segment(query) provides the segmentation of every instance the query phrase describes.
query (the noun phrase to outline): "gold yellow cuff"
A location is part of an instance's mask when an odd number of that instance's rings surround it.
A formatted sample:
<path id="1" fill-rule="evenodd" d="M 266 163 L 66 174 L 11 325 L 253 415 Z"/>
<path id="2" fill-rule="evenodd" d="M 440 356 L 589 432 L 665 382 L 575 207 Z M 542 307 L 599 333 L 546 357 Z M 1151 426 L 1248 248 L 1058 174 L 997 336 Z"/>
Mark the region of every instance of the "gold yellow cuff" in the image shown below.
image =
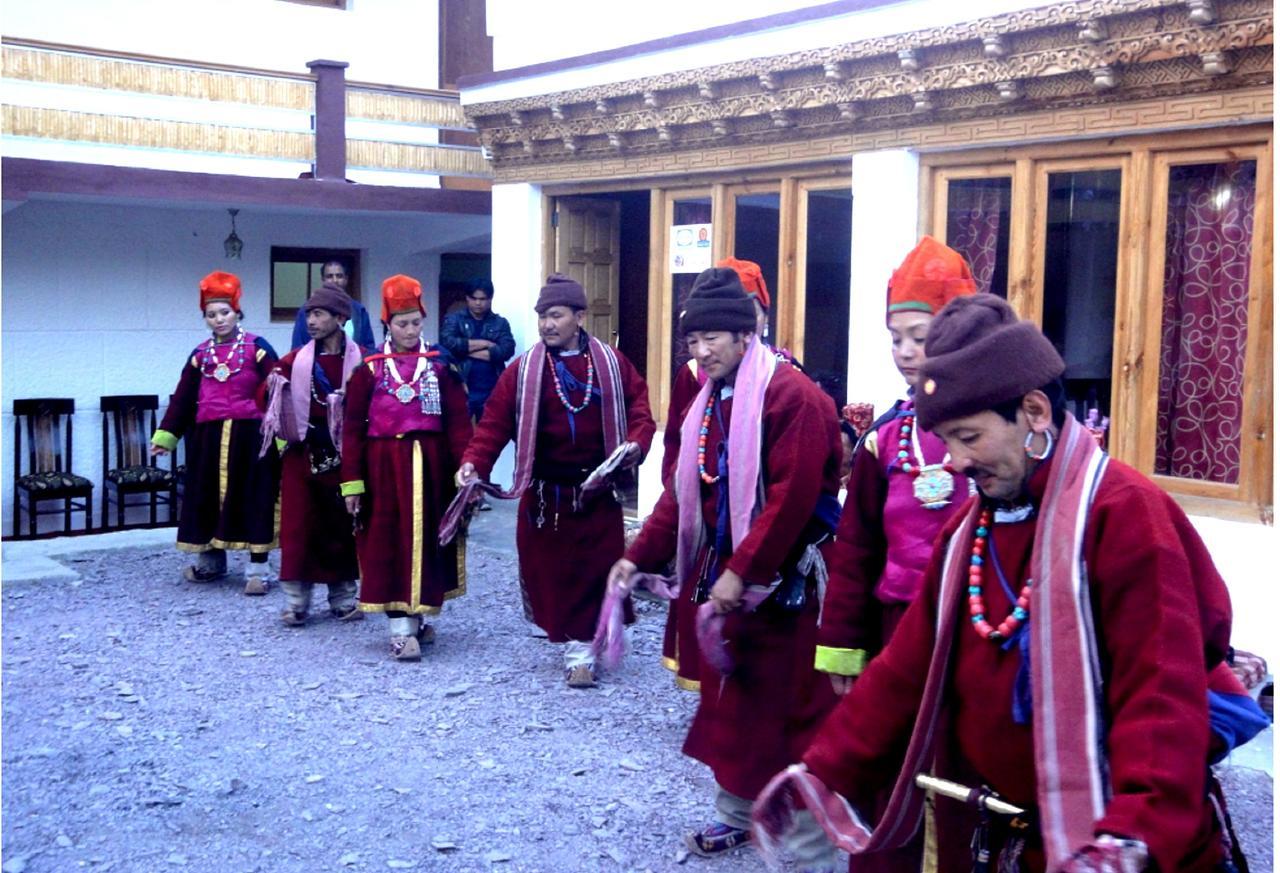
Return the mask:
<path id="1" fill-rule="evenodd" d="M 156 445 L 169 451 L 174 451 L 178 444 L 178 438 L 170 432 L 160 429 L 158 429 L 151 439 L 152 444 Z"/>
<path id="2" fill-rule="evenodd" d="M 867 652 L 862 649 L 849 649 L 818 646 L 815 652 L 815 668 L 822 672 L 853 677 L 859 676 L 865 668 L 867 660 Z"/>

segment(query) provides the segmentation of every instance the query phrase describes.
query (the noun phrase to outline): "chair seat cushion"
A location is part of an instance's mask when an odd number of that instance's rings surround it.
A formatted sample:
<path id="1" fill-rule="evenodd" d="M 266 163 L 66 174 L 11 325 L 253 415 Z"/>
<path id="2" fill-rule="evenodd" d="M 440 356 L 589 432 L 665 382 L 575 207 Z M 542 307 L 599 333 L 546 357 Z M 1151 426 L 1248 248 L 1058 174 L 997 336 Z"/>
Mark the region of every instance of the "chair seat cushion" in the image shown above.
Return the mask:
<path id="1" fill-rule="evenodd" d="M 175 476 L 168 470 L 148 465 L 138 465 L 125 467 L 108 471 L 106 475 L 107 480 L 119 486 L 152 489 L 171 488 Z"/>
<path id="2" fill-rule="evenodd" d="M 29 474 L 19 477 L 16 481 L 17 487 L 42 496 L 53 496 L 92 491 L 93 483 L 87 478 L 71 473 L 55 471 L 48 471 Z"/>

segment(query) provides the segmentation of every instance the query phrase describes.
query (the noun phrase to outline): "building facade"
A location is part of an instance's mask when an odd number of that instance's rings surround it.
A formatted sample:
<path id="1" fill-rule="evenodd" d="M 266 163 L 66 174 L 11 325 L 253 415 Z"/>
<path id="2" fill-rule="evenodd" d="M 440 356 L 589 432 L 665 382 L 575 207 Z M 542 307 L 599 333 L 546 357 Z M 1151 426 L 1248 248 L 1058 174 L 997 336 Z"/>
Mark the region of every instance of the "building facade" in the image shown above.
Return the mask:
<path id="1" fill-rule="evenodd" d="M 13 460 L 13 400 L 63 396 L 76 400 L 74 471 L 98 483 L 95 501 L 101 501 L 102 449 L 98 399 L 107 394 L 156 394 L 163 406 L 191 349 L 208 335 L 198 308 L 198 282 L 213 269 L 235 272 L 244 284 L 245 329 L 263 336 L 282 354 L 290 349 L 294 318 L 326 259 L 338 257 L 351 275 L 350 293 L 377 314 L 381 279 L 407 272 L 423 282 L 428 310 L 427 336 L 434 338 L 441 312 L 470 280 L 487 276 L 490 245 L 489 168 L 450 86 L 458 71 L 458 56 L 472 49 L 457 22 L 482 5 L 452 0 L 431 4 L 394 0 L 373 3 L 230 0 L 176 4 L 148 0 L 55 0 L 6 8 L 2 54 L 3 174 L 3 435 L 6 461 Z M 5 533 L 12 531 L 13 470 L 6 462 L 2 488 Z M 467 56 L 488 70 L 487 43 Z M 60 529 L 60 517 L 41 528 Z"/>
<path id="2" fill-rule="evenodd" d="M 489 5 L 498 71 L 462 80 L 462 103 L 493 164 L 495 283 L 523 291 L 528 312 L 541 276 L 555 268 L 584 280 L 591 300 L 590 326 L 644 365 L 656 410 L 665 411 L 671 378 L 683 359 L 673 323 L 698 269 L 727 254 L 760 262 L 774 300 L 770 340 L 794 353 L 838 403 L 863 400 L 883 411 L 903 389 L 891 362 L 883 315 L 887 277 L 922 233 L 931 233 L 966 254 L 982 288 L 1005 296 L 1022 315 L 1038 322 L 1063 353 L 1072 410 L 1108 422 L 1108 451 L 1153 477 L 1189 511 L 1233 588 L 1239 645 L 1266 652 L 1272 592 L 1255 569 L 1278 557 L 1272 519 L 1274 464 L 1272 306 L 1273 9 L 1262 0 L 1090 0 L 1049 4 L 1010 0 L 964 4 L 844 0 L 744 21 L 705 21 L 702 31 L 653 34 L 643 43 L 623 45 L 614 26 L 591 42 L 592 20 L 584 19 L 571 53 L 549 33 L 506 31 L 494 0 Z M 656 473 L 647 464 L 640 513 L 657 497 Z M 532 338 L 532 318 L 517 328 Z"/>

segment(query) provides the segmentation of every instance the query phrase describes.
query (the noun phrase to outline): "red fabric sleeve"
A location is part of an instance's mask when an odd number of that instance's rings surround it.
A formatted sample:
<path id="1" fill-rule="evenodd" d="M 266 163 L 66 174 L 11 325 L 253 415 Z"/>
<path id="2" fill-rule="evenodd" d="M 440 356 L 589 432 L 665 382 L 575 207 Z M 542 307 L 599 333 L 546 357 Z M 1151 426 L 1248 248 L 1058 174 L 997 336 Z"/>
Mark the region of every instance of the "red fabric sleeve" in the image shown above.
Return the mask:
<path id="1" fill-rule="evenodd" d="M 627 419 L 626 428 L 626 440 L 638 444 L 643 454 L 647 454 L 656 430 L 656 424 L 652 417 L 649 401 L 647 385 L 634 366 L 620 353 L 616 353 L 623 385 L 624 401 Z"/>
<path id="2" fill-rule="evenodd" d="M 517 383 L 520 367 L 517 362 L 503 370 L 485 405 L 483 413 L 459 464 L 472 463 L 480 479 L 488 480 L 499 455 L 516 434 L 516 405 Z"/>
<path id="3" fill-rule="evenodd" d="M 853 800 L 866 802 L 896 778 L 917 716 L 934 646 L 941 570 L 946 542 L 964 518 L 958 514 L 945 525 L 925 573 L 921 595 L 910 604 L 886 648 L 871 661 L 825 722 L 801 760 L 832 790 Z"/>
<path id="4" fill-rule="evenodd" d="M 1209 621 L 1229 635 L 1229 600 L 1225 586 L 1182 511 L 1140 474 L 1113 462 L 1090 521 L 1088 560 L 1105 675 L 1109 727 L 1107 743 L 1113 795 L 1095 831 L 1144 840 L 1160 870 L 1188 869 L 1187 851 L 1203 850 L 1213 831 L 1204 793 L 1209 737 L 1207 717 L 1207 678 L 1200 601 L 1212 604 L 1210 615 L 1225 616 L 1224 622 Z"/>
<path id="5" fill-rule="evenodd" d="M 473 432 L 466 390 L 460 378 L 443 366 L 438 366 L 438 377 L 441 390 L 445 429 L 453 461 L 458 466 L 473 436 Z"/>
<path id="6" fill-rule="evenodd" d="M 623 555 L 643 570 L 649 572 L 659 571 L 675 556 L 677 544 L 678 509 L 673 490 L 667 488 L 660 497 L 653 511 L 645 521 L 640 533 Z"/>
<path id="7" fill-rule="evenodd" d="M 181 438 L 195 423 L 201 376 L 200 368 L 192 354 L 184 367 L 174 392 L 170 397 L 168 406 L 159 428 Z"/>
<path id="8" fill-rule="evenodd" d="M 763 414 L 763 473 L 766 480 L 764 502 L 760 512 L 751 523 L 747 535 L 734 549 L 725 566 L 750 583 L 767 584 L 774 578 L 812 517 L 825 483 L 834 469 L 837 479 L 841 453 L 838 426 L 828 397 L 810 384 L 807 377 L 793 368 L 779 366 L 767 391 Z"/>
<path id="9" fill-rule="evenodd" d="M 363 363 L 352 372 L 346 388 L 342 441 L 341 482 L 365 481 L 366 477 L 365 447 L 367 436 L 369 411 L 375 382 L 368 365 Z"/>
<path id="10" fill-rule="evenodd" d="M 273 361 L 268 373 L 278 373 L 287 381 L 291 379 L 292 365 L 298 350 L 294 349 L 281 358 Z M 265 411 L 269 402 L 267 378 L 263 378 L 259 385 L 255 396 L 255 400 L 259 410 Z"/>
<path id="11" fill-rule="evenodd" d="M 853 463 L 847 494 L 836 536 L 827 553 L 829 579 L 823 604 L 823 619 L 818 631 L 817 645 L 831 648 L 875 650 L 880 644 L 879 619 L 874 590 L 884 569 L 887 547 L 883 523 L 883 511 L 887 493 L 887 479 L 882 461 L 864 446 L 858 451 Z"/>

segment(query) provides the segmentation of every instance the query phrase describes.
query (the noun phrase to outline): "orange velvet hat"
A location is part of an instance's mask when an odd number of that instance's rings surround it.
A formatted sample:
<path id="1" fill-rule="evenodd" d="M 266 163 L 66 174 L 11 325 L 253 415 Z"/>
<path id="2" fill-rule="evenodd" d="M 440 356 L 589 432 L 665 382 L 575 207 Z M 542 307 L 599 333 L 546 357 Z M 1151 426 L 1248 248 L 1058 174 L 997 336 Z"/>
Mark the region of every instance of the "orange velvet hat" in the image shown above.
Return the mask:
<path id="1" fill-rule="evenodd" d="M 963 256 L 930 236 L 925 236 L 907 256 L 891 277 L 888 288 L 887 315 L 903 311 L 915 311 L 936 314 L 952 299 L 976 293 L 977 287 L 969 267 Z"/>
<path id="2" fill-rule="evenodd" d="M 732 269 L 737 272 L 745 292 L 759 301 L 763 308 L 768 310 L 772 304 L 760 266 L 756 262 L 729 257 L 718 261 L 715 266 Z"/>
<path id="3" fill-rule="evenodd" d="M 406 275 L 398 274 L 384 280 L 382 284 L 382 321 L 388 323 L 393 315 L 408 312 L 417 311 L 425 316 L 426 312 L 421 300 L 422 292 L 420 282 Z"/>
<path id="4" fill-rule="evenodd" d="M 200 306 L 202 313 L 211 302 L 227 302 L 233 310 L 240 312 L 241 288 L 240 278 L 233 274 L 215 270 L 202 279 L 199 286 L 200 294 Z"/>

